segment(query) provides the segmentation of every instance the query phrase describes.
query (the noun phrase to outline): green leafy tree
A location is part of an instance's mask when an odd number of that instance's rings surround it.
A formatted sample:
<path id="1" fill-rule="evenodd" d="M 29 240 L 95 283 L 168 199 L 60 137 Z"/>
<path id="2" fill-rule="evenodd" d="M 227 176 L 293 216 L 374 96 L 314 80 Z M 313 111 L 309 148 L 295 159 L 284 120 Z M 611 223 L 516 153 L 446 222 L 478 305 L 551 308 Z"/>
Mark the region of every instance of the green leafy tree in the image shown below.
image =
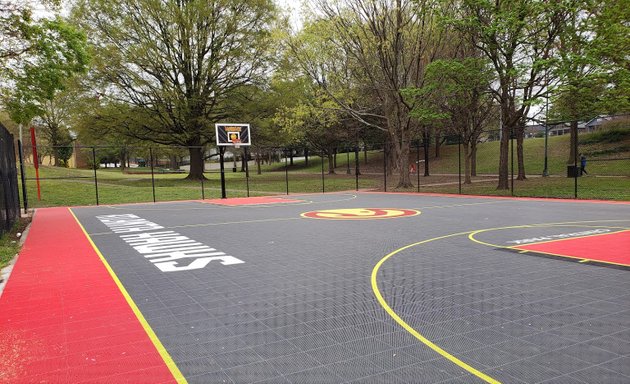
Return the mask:
<path id="1" fill-rule="evenodd" d="M 457 15 L 451 20 L 451 25 L 468 35 L 473 43 L 490 60 L 497 80 L 494 96 L 500 106 L 501 130 L 498 189 L 508 189 L 508 163 L 509 141 L 513 134 L 517 138 L 518 179 L 525 179 L 525 170 L 523 154 L 523 143 L 525 123 L 532 105 L 540 101 L 547 92 L 546 82 L 553 64 L 552 53 L 569 17 L 577 11 L 573 0 L 548 1 L 525 0 L 505 1 L 483 0 L 464 0 Z"/>
<path id="2" fill-rule="evenodd" d="M 205 0 L 176 1 L 130 0 L 80 0 L 74 10 L 75 19 L 90 33 L 90 41 L 97 56 L 95 70 L 107 85 L 100 92 L 131 106 L 137 111 L 142 112 L 143 122 L 127 133 L 138 139 L 168 145 L 188 146 L 190 156 L 190 172 L 187 178 L 196 179 L 203 178 L 203 156 L 205 147 L 214 141 L 214 123 L 239 118 L 230 107 L 237 95 L 235 91 L 242 86 L 263 81 L 268 67 L 276 9 L 271 0 L 220 0 L 209 2 Z"/>
<path id="3" fill-rule="evenodd" d="M 450 128 L 449 132 L 459 135 L 464 150 L 465 172 L 465 184 L 471 183 L 471 176 L 474 172 L 474 161 L 478 141 L 488 120 L 491 116 L 494 104 L 490 91 L 490 84 L 494 78 L 486 59 L 471 57 L 463 59 L 437 60 L 428 65 L 426 72 L 424 87 L 407 89 L 405 94 L 416 99 L 416 108 L 412 111 L 412 115 L 425 123 L 445 122 Z"/>
<path id="4" fill-rule="evenodd" d="M 367 0 L 350 0 L 344 2 L 321 0 L 316 3 L 318 10 L 314 15 L 321 15 L 298 36 L 291 45 L 297 59 L 303 70 L 317 82 L 333 101 L 350 116 L 366 126 L 382 131 L 386 135 L 390 150 L 391 162 L 399 175 L 398 187 L 411 187 L 408 163 L 410 143 L 418 126 L 409 113 L 414 107 L 406 101 L 401 93 L 401 89 L 421 85 L 426 65 L 435 58 L 442 44 L 441 31 L 436 27 L 435 18 L 442 10 L 436 2 L 403 0 L 391 1 Z"/>
<path id="5" fill-rule="evenodd" d="M 576 163 L 578 154 L 578 122 L 589 119 L 597 115 L 630 111 L 630 70 L 625 59 L 618 53 L 630 51 L 630 27 L 627 22 L 630 12 L 625 2 L 614 0 L 605 1 L 586 1 L 581 4 L 581 11 L 571 16 L 560 39 L 556 53 L 557 60 L 554 70 L 554 76 L 557 80 L 557 85 L 553 92 L 551 118 L 557 121 L 569 121 L 571 129 L 571 146 L 568 163 Z"/>

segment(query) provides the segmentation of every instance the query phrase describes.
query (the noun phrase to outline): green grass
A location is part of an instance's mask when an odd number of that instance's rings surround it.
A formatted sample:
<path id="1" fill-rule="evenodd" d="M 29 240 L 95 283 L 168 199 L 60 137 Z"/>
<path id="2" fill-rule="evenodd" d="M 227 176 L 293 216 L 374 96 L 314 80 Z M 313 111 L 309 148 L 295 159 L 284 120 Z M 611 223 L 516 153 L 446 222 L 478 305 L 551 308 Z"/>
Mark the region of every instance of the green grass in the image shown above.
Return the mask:
<path id="1" fill-rule="evenodd" d="M 21 219 L 16 222 L 11 231 L 4 233 L 0 238 L 0 269 L 1 269 L 8 265 L 13 258 L 19 251 L 20 247 L 19 242 L 19 238 L 16 234 L 22 232 L 28 224 L 30 220 L 28 219 Z"/>

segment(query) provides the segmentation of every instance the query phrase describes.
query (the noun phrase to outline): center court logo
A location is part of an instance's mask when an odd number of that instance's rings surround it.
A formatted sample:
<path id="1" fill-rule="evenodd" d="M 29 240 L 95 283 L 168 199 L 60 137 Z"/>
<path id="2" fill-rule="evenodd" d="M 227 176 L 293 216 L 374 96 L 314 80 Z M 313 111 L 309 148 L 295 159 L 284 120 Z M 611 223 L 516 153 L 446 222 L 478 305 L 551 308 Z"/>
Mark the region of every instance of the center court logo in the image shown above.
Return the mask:
<path id="1" fill-rule="evenodd" d="M 360 220 L 385 219 L 415 216 L 420 214 L 420 211 L 409 209 L 375 208 L 356 208 L 352 209 L 337 209 L 312 211 L 304 213 L 300 216 L 307 218 L 334 220 Z"/>

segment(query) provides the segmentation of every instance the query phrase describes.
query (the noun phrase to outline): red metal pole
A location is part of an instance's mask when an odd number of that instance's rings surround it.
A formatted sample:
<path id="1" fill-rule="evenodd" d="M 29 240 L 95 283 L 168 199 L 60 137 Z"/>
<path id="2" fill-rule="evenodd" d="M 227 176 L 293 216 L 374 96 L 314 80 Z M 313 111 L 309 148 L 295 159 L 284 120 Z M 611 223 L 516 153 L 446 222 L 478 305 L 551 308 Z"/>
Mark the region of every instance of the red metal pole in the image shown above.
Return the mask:
<path id="1" fill-rule="evenodd" d="M 37 152 L 35 133 L 35 131 L 34 127 L 31 127 L 30 130 L 33 155 L 33 160 L 36 174 L 36 178 L 37 192 L 38 200 L 41 200 L 41 193 L 39 175 L 39 164 Z"/>

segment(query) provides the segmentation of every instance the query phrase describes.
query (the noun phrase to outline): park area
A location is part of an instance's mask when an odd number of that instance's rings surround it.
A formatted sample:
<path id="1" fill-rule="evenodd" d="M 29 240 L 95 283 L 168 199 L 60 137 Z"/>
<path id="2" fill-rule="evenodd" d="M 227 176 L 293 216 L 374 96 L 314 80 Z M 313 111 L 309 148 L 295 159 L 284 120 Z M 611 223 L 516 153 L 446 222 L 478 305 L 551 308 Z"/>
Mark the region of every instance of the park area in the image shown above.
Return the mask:
<path id="1" fill-rule="evenodd" d="M 0 383 L 281 384 L 630 383 L 630 23 L 628 0 L 430 0 L 0 0 Z"/>

